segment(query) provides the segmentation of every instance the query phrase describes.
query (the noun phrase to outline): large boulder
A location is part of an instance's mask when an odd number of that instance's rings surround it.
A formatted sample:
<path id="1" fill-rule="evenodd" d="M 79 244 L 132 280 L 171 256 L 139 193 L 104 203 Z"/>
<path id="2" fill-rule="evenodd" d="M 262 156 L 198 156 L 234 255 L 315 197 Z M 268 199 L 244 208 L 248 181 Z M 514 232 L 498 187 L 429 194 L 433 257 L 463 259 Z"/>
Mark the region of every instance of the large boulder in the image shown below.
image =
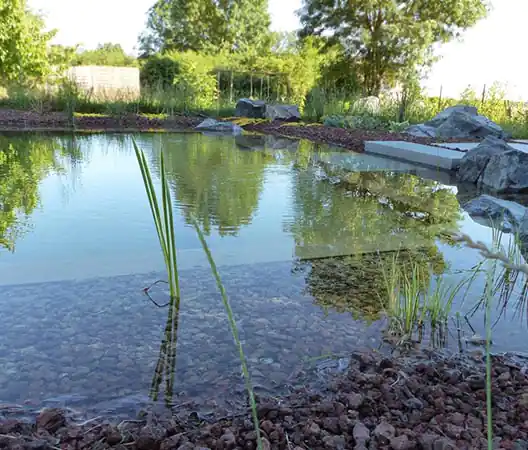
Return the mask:
<path id="1" fill-rule="evenodd" d="M 424 123 L 427 124 L 426 125 L 437 128 L 447 120 L 452 114 L 459 113 L 466 113 L 473 116 L 477 115 L 478 111 L 476 107 L 468 105 L 456 105 L 447 108 L 439 113 L 432 119 Z"/>
<path id="2" fill-rule="evenodd" d="M 277 120 L 291 122 L 295 122 L 300 120 L 301 118 L 300 112 L 298 106 L 294 105 L 286 105 L 279 104 L 275 105 L 266 105 L 265 112 L 265 118 L 272 120 Z"/>
<path id="3" fill-rule="evenodd" d="M 201 131 L 205 131 L 236 135 L 234 136 L 241 134 L 243 130 L 240 126 L 231 122 L 225 121 L 220 121 L 210 118 L 205 119 L 205 120 L 195 127 L 196 130 Z"/>
<path id="4" fill-rule="evenodd" d="M 466 105 L 457 105 L 448 108 L 438 114 L 433 118 L 423 124 L 410 126 L 406 131 L 409 134 L 422 137 L 427 136 L 432 137 L 465 139 L 482 138 L 489 136 L 493 136 L 504 139 L 508 137 L 501 127 L 486 117 L 478 114 L 477 107 Z"/>
<path id="5" fill-rule="evenodd" d="M 236 117 L 259 118 L 265 118 L 266 105 L 264 101 L 260 100 L 252 100 L 247 98 L 243 98 L 237 101 L 235 113 Z"/>
<path id="6" fill-rule="evenodd" d="M 516 230 L 520 225 L 528 209 L 518 203 L 498 198 L 485 194 L 471 200 L 463 205 L 463 209 L 477 222 L 483 225 L 491 227 L 492 226 L 499 227 L 506 232 L 511 232 Z"/>
<path id="7" fill-rule="evenodd" d="M 476 147 L 468 151 L 460 161 L 458 166 L 457 177 L 458 181 L 464 183 L 481 184 L 483 174 L 492 156 L 496 154 L 512 150 L 513 148 L 507 144 L 504 140 L 490 136 L 488 137 Z"/>
<path id="8" fill-rule="evenodd" d="M 458 181 L 472 183 L 497 193 L 519 193 L 528 191 L 528 153 L 516 149 L 508 145 L 505 141 L 492 137 L 488 137 L 479 145 L 466 153 L 459 163 L 457 175 Z"/>
<path id="9" fill-rule="evenodd" d="M 490 158 L 482 177 L 482 185 L 498 193 L 521 192 L 528 191 L 528 153 L 515 149 L 495 154 Z"/>

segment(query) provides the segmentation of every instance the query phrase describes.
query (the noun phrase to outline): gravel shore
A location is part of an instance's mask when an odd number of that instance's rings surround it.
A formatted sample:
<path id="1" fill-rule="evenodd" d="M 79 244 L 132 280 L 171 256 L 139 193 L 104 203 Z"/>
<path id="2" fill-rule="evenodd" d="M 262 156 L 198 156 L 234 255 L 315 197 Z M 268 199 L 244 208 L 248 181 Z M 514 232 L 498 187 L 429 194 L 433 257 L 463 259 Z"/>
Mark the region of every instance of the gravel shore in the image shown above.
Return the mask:
<path id="1" fill-rule="evenodd" d="M 283 398 L 258 398 L 258 412 L 265 449 L 378 449 L 411 450 L 486 449 L 486 399 L 483 358 L 478 355 L 445 358 L 431 352 L 421 351 L 412 357 L 389 358 L 374 352 L 353 354 L 349 372 L 329 378 L 328 387 L 321 391 L 303 389 Z M 0 447 L 12 449 L 135 449 L 139 450 L 200 449 L 256 449 L 255 434 L 249 413 L 208 422 L 200 421 L 196 414 L 182 407 L 169 415 L 159 415 L 146 411 L 135 420 L 116 422 L 99 417 L 81 424 L 70 421 L 66 412 L 59 409 L 44 409 L 33 422 L 4 419 L 0 424 Z M 528 379 L 524 363 L 496 355 L 493 359 L 493 423 L 494 449 L 528 449 Z"/>

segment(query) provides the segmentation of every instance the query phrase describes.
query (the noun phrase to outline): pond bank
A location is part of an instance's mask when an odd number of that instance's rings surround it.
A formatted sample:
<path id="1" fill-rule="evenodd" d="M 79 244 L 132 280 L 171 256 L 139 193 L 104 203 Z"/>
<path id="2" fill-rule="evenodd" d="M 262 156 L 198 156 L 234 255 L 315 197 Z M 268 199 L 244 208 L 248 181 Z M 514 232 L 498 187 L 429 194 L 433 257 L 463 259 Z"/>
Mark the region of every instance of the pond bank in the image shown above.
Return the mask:
<path id="1" fill-rule="evenodd" d="M 405 141 L 426 144 L 448 142 L 458 142 L 454 139 L 437 139 L 416 137 L 402 133 L 395 133 L 383 131 L 351 130 L 325 126 L 318 124 L 300 124 L 268 121 L 260 122 L 240 123 L 245 131 L 286 137 L 304 139 L 314 142 L 338 146 L 357 152 L 364 152 L 364 141 Z M 75 131 L 82 132 L 149 132 L 194 131 L 194 127 L 203 121 L 204 117 L 188 116 L 178 116 L 166 117 L 150 115 L 130 114 L 122 116 L 118 116 L 87 114 L 80 114 L 75 116 Z M 9 132 L 23 131 L 34 132 L 69 132 L 73 131 L 70 120 L 67 114 L 62 112 L 52 112 L 44 113 L 7 109 L 0 109 L 0 131 Z"/>
<path id="2" fill-rule="evenodd" d="M 258 400 L 258 410 L 265 448 L 278 449 L 477 449 L 486 449 L 485 374 L 482 358 L 455 356 L 445 358 L 425 350 L 411 356 L 392 358 L 374 352 L 353 354 L 348 372 L 330 378 L 324 391 L 299 390 L 286 397 Z M 181 406 L 173 410 L 174 416 L 146 412 L 134 420 L 113 423 L 100 417 L 81 424 L 68 421 L 65 410 L 51 409 L 42 411 L 33 424 L 5 417 L 0 424 L 0 444 L 3 448 L 76 449 L 94 448 L 139 449 L 256 449 L 255 436 L 249 412 L 229 418 L 222 418 L 208 423 L 200 420 L 192 409 Z M 496 355 L 492 360 L 493 396 L 493 429 L 496 449 L 528 449 L 528 378 L 524 362 Z"/>

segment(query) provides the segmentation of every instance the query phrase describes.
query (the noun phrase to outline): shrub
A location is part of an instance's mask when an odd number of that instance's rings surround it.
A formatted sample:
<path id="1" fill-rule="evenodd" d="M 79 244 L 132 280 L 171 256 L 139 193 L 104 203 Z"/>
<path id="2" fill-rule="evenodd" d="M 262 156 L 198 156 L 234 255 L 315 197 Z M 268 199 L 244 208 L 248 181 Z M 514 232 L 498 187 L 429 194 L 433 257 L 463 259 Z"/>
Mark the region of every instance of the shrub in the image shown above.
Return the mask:
<path id="1" fill-rule="evenodd" d="M 173 84 L 175 76 L 179 73 L 180 69 L 179 62 L 174 58 L 167 55 L 154 55 L 146 60 L 141 69 L 140 76 L 142 86 L 156 87 L 162 89 L 170 88 Z"/>

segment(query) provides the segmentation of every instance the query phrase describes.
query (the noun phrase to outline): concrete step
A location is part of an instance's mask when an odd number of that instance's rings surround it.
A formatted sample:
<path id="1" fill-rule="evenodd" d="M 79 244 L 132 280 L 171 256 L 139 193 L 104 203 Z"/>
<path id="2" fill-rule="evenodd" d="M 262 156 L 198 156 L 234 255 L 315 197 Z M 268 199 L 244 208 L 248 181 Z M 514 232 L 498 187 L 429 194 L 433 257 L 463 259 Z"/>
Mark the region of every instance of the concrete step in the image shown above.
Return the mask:
<path id="1" fill-rule="evenodd" d="M 440 147 L 433 145 L 426 145 L 403 141 L 365 141 L 365 152 L 391 158 L 422 165 L 437 169 L 450 171 L 455 169 L 460 159 L 464 156 L 464 152 Z"/>

